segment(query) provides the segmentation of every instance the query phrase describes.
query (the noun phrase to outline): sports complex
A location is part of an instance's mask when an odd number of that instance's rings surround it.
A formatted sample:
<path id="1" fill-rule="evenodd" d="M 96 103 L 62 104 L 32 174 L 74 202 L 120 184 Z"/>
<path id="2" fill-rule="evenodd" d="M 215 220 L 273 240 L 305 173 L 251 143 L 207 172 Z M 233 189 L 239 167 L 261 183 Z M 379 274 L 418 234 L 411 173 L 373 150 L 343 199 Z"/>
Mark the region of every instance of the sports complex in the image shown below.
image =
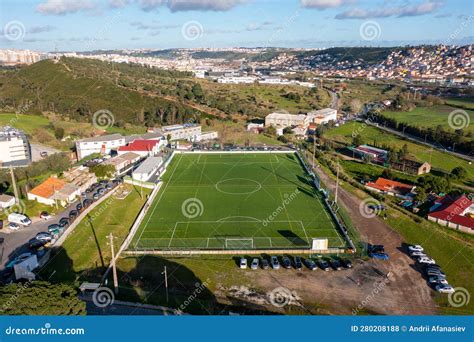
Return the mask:
<path id="1" fill-rule="evenodd" d="M 165 172 L 159 185 L 137 222 L 127 249 L 138 252 L 210 250 L 230 250 L 311 249 L 313 239 L 327 239 L 327 248 L 345 249 L 347 244 L 324 200 L 323 194 L 317 190 L 298 155 L 290 150 L 284 153 L 175 153 Z"/>

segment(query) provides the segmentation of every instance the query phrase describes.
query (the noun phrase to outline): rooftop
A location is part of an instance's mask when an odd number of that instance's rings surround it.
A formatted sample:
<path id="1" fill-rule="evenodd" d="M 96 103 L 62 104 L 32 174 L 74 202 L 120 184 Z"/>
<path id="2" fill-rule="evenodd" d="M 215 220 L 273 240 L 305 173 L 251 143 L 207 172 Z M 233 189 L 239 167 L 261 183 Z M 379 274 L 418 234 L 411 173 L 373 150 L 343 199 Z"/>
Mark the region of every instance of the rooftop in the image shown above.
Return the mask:
<path id="1" fill-rule="evenodd" d="M 414 187 L 414 186 L 407 184 L 387 179 L 379 177 L 376 181 L 377 182 L 369 182 L 367 183 L 367 187 L 373 188 L 381 191 L 388 192 L 392 192 L 403 195 L 410 193 Z"/>
<path id="2" fill-rule="evenodd" d="M 163 159 L 161 158 L 163 157 L 149 157 L 133 172 L 136 173 L 148 173 L 153 170 L 156 166 L 161 164 Z"/>
<path id="3" fill-rule="evenodd" d="M 132 151 L 130 152 L 137 151 L 150 151 L 160 142 L 157 140 L 135 140 L 129 144 L 128 145 L 119 147 L 118 151 Z"/>
<path id="4" fill-rule="evenodd" d="M 124 138 L 121 134 L 117 133 L 113 134 L 106 135 L 98 136 L 78 140 L 78 142 L 102 142 L 111 141 L 115 140 L 124 139 Z"/>
<path id="5" fill-rule="evenodd" d="M 449 196 L 445 196 L 437 200 L 433 210 L 429 215 L 436 218 L 447 221 L 467 227 L 474 228 L 474 218 L 467 216 L 463 216 L 462 214 L 465 210 L 474 205 L 473 201 L 464 194 L 456 199 Z"/>
<path id="6" fill-rule="evenodd" d="M 54 177 L 50 177 L 42 183 L 37 186 L 31 190 L 29 192 L 34 195 L 44 198 L 49 198 L 54 195 L 55 192 L 60 190 L 65 186 L 66 182 L 63 180 Z"/>

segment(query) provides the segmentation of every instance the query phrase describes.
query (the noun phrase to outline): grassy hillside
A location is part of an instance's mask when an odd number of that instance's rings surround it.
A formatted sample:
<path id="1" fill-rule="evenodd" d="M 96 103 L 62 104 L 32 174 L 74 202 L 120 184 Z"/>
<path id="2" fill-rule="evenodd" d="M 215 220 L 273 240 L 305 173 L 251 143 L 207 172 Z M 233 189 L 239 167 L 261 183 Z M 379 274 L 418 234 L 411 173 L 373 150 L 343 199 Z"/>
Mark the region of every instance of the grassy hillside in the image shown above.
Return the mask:
<path id="1" fill-rule="evenodd" d="M 44 112 L 48 111 L 62 114 L 78 121 L 90 121 L 94 112 L 105 108 L 114 114 L 116 126 L 120 127 L 126 122 L 140 124 L 145 122 L 160 123 L 176 123 L 194 120 L 203 113 L 183 103 L 180 98 L 167 97 L 171 90 L 175 88 L 181 78 L 186 79 L 189 75 L 185 73 L 163 71 L 134 66 L 107 63 L 98 61 L 67 58 L 63 58 L 59 61 L 45 60 L 15 71 L 6 71 L 0 74 L 0 107 L 26 113 Z"/>

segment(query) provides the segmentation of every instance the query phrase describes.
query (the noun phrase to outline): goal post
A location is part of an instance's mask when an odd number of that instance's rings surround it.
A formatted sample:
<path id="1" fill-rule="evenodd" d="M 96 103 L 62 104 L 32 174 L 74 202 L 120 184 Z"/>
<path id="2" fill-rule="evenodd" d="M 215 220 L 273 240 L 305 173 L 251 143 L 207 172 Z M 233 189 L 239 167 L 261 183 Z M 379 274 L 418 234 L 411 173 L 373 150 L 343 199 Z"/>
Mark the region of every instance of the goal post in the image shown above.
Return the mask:
<path id="1" fill-rule="evenodd" d="M 225 248 L 228 249 L 253 249 L 254 247 L 254 239 L 252 238 L 226 238 L 225 241 Z"/>

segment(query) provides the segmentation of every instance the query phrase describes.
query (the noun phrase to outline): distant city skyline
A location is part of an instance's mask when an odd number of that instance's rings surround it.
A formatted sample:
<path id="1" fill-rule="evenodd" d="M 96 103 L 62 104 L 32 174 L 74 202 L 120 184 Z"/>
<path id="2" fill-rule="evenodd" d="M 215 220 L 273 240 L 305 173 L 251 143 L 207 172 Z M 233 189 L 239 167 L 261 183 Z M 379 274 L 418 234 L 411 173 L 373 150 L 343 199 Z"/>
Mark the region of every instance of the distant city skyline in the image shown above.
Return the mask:
<path id="1" fill-rule="evenodd" d="M 228 47 L 282 47 L 319 48 L 337 46 L 391 46 L 413 44 L 472 44 L 474 40 L 474 21 L 472 1 L 466 0 L 455 1 L 427 0 L 408 1 L 404 0 L 263 0 L 100 0 L 27 0 L 23 1 L 3 0 L 0 6 L 0 49 L 28 49 L 42 51 L 83 51 L 105 49 L 219 48 Z"/>

